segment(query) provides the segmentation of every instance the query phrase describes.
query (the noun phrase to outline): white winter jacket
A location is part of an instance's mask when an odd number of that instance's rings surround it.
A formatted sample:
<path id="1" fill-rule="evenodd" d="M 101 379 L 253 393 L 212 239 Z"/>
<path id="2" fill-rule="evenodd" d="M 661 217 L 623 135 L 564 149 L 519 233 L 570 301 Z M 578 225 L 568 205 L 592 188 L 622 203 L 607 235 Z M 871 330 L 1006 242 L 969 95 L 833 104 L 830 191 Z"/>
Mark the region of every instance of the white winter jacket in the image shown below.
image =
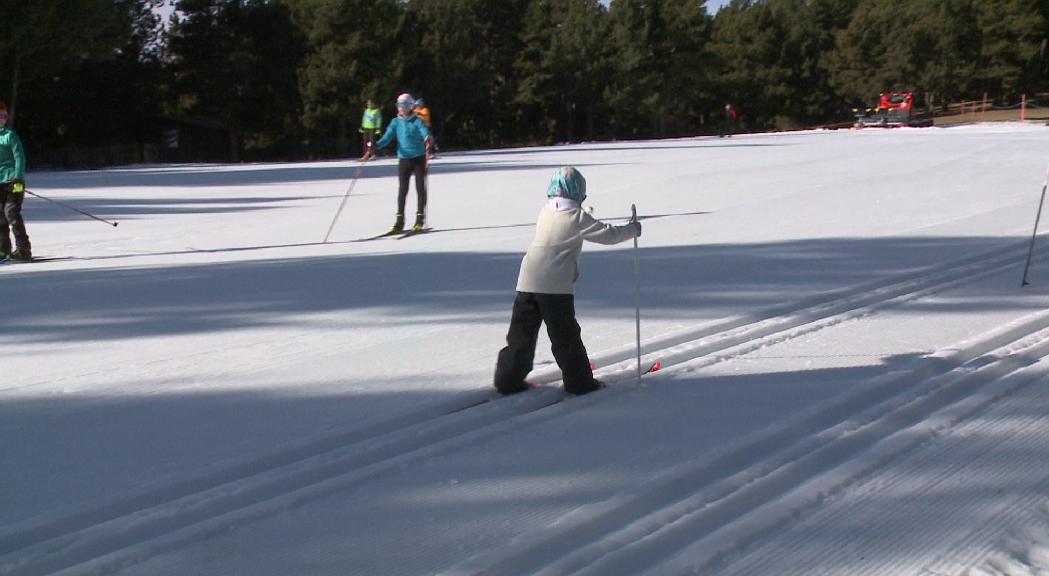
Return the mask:
<path id="1" fill-rule="evenodd" d="M 535 237 L 522 262 L 516 290 L 520 292 L 551 294 L 573 294 L 575 281 L 579 278 L 579 259 L 584 240 L 609 245 L 619 243 L 634 238 L 637 234 L 637 228 L 631 223 L 619 226 L 606 224 L 594 218 L 576 203 L 557 198 L 541 210 L 537 221 Z"/>

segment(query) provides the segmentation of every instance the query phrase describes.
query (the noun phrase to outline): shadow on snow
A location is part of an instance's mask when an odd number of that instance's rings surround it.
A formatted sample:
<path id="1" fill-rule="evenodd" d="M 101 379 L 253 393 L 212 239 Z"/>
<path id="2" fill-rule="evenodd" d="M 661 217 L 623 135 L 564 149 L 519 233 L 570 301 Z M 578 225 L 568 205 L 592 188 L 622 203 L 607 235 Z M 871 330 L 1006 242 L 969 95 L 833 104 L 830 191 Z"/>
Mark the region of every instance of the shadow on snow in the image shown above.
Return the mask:
<path id="1" fill-rule="evenodd" d="M 0 340 L 55 343 L 222 331 L 286 323 L 290 315 L 331 313 L 350 326 L 373 326 L 375 315 L 355 316 L 355 311 L 380 311 L 388 324 L 421 322 L 471 322 L 510 309 L 521 253 L 469 252 L 395 252 L 199 264 L 187 263 L 165 266 L 64 270 L 49 270 L 46 264 L 13 267 L 2 277 L 5 293 L 35 295 L 5 309 L 5 321 L 0 324 Z M 825 239 L 742 245 L 702 245 L 640 249 L 643 317 L 696 322 L 785 306 L 824 293 L 909 274 L 1020 240 L 992 237 Z M 584 251 L 575 301 L 584 327 L 587 317 L 633 317 L 633 253 L 628 246 Z M 1000 293 L 973 294 L 963 302 L 942 304 L 941 311 L 1014 309 L 1027 305 Z M 1041 263 L 1032 266 L 1032 292 L 1047 281 Z M 1023 262 L 1017 262 L 1017 286 Z M 219 251 L 253 250 L 257 248 L 233 248 Z"/>

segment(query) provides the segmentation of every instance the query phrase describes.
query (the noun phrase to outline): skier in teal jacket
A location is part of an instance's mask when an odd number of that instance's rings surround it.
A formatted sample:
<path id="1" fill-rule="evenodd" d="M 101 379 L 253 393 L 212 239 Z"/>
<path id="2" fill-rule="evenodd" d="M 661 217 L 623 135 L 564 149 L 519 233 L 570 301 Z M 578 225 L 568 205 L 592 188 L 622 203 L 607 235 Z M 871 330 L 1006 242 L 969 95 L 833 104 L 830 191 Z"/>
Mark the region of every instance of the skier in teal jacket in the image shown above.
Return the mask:
<path id="1" fill-rule="evenodd" d="M 6 103 L 0 100 L 0 258 L 32 260 L 31 245 L 21 213 L 24 196 L 25 159 L 23 146 L 16 132 L 6 126 L 8 116 Z M 15 249 L 12 253 L 11 233 L 13 232 Z"/>
<path id="2" fill-rule="evenodd" d="M 414 112 L 414 100 L 410 94 L 404 93 L 397 98 L 398 116 L 391 121 L 384 134 L 374 146 L 378 148 L 387 147 L 395 137 L 397 142 L 397 154 L 399 161 L 399 178 L 398 207 L 395 223 L 388 233 L 401 233 L 404 228 L 404 212 L 410 177 L 414 174 L 417 194 L 417 210 L 415 223 L 412 230 L 418 232 L 424 230 L 427 198 L 426 179 L 427 157 L 432 140 L 429 130 L 424 123 Z M 370 157 L 374 149 L 369 145 L 366 157 Z"/>

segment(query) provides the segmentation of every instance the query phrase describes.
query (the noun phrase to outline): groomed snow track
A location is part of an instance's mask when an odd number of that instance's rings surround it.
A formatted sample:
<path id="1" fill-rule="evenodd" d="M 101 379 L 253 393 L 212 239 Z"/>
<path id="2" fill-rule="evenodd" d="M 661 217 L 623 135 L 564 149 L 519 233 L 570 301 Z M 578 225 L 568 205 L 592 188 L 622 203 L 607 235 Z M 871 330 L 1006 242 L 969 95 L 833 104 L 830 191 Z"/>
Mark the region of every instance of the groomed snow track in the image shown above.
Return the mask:
<path id="1" fill-rule="evenodd" d="M 489 574 L 708 574 L 747 561 L 754 566 L 738 573 L 760 573 L 774 563 L 775 555 L 742 554 L 787 524 L 804 522 L 809 515 L 843 513 L 825 504 L 842 490 L 875 477 L 886 462 L 915 456 L 939 436 L 982 423 L 975 417 L 1046 380 L 1049 349 L 1049 313 L 1036 313 L 912 362 L 906 369 L 888 372 L 827 403 L 725 446 L 711 461 L 685 462 L 663 473 L 659 480 L 576 510 L 540 532 L 523 534 L 507 545 L 467 559 L 441 572 L 446 575 Z M 373 427 L 331 434 L 251 460 L 224 465 L 104 503 L 15 525 L 0 532 L 0 575 L 107 574 L 241 525 L 383 476 L 411 462 L 464 448 L 530 423 L 553 418 L 629 391 L 633 386 L 633 350 L 627 347 L 595 356 L 601 379 L 619 384 L 599 393 L 563 402 L 565 395 L 553 386 L 485 403 L 486 391 L 462 395 Z M 1017 244 L 904 276 L 705 326 L 701 329 L 645 341 L 643 362 L 660 360 L 664 370 L 647 378 L 651 381 L 702 367 L 997 274 L 1010 273 L 1024 257 L 1026 245 Z M 1034 482 L 1046 482 L 1037 468 L 1012 471 Z M 556 383 L 559 373 L 550 369 L 534 375 L 540 383 Z M 1045 433 L 1038 423 L 1016 434 Z M 1004 506 L 999 515 L 1024 513 Z M 802 545 L 787 538 L 781 546 Z M 652 558 L 666 559 L 653 567 Z"/>

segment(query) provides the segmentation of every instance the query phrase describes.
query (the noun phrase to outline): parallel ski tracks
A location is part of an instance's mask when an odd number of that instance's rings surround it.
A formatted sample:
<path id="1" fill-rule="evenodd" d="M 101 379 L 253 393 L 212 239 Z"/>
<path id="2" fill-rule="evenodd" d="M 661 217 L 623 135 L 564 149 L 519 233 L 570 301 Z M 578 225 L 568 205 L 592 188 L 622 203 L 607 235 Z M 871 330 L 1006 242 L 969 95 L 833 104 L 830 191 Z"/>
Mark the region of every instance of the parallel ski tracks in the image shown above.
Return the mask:
<path id="1" fill-rule="evenodd" d="M 846 567 L 858 557 L 866 557 L 866 575 L 919 574 L 931 550 L 952 548 L 946 557 L 957 560 L 963 551 L 942 542 L 963 541 L 964 550 L 976 550 L 997 539 L 992 534 L 1012 524 L 1015 512 L 1035 508 L 1038 501 L 1046 501 L 1045 487 L 1049 482 L 1045 469 L 1044 439 L 1049 431 L 1049 420 L 1031 415 L 1034 410 L 1044 410 L 1049 402 L 1049 390 L 1033 384 L 1036 379 L 1012 377 L 985 383 L 982 389 L 945 410 L 935 419 L 908 428 L 911 451 L 901 450 L 894 466 L 871 469 L 871 474 L 852 476 L 847 490 L 842 485 L 819 506 L 811 506 L 811 513 L 729 567 L 725 574 L 808 574 L 817 566 L 843 573 L 853 572 Z M 1022 486 L 1030 488 L 1028 496 L 1018 498 L 1019 508 L 1011 501 L 1015 494 L 998 494 L 1000 487 L 1016 488 Z M 880 558 L 870 552 L 877 549 L 894 551 Z M 1015 458 L 1020 449 L 1028 452 L 1029 458 Z M 862 539 L 856 539 L 857 531 L 848 526 L 861 526 Z M 902 523 L 898 521 L 902 513 L 914 520 Z M 790 567 L 784 566 L 784 558 L 790 558 Z M 1025 373 L 1034 376 L 1034 368 Z"/>
<path id="2" fill-rule="evenodd" d="M 566 398 L 558 389 L 544 389 L 484 403 L 484 393 L 470 394 L 367 429 L 328 436 L 255 459 L 217 468 L 189 478 L 66 514 L 38 518 L 0 532 L 0 574 L 14 576 L 110 572 L 246 522 L 363 483 L 419 459 L 469 446 L 520 425 L 520 419 L 553 418 L 563 410 L 542 410 Z M 723 321 L 694 331 L 646 341 L 644 362 L 659 360 L 664 369 L 692 370 L 783 340 L 793 338 L 1015 267 L 1023 252 L 1023 245 L 1013 245 L 921 272 L 828 295 L 778 309 Z M 739 488 L 719 478 L 696 476 L 696 470 L 669 471 L 658 497 L 650 491 L 622 495 L 537 538 L 523 538 L 515 545 L 494 551 L 492 557 L 474 558 L 451 570 L 449 574 L 483 573 L 494 565 L 520 569 L 521 554 L 565 531 L 579 531 L 592 545 L 554 559 L 541 554 L 532 558 L 550 560 L 551 574 L 602 565 L 606 533 L 628 532 L 661 511 L 679 515 L 679 501 L 697 497 L 711 498 L 711 489 L 725 497 Z M 843 406 L 820 409 L 780 430 L 765 431 L 723 452 L 718 470 L 736 470 L 749 483 L 786 464 L 776 461 L 818 449 L 822 432 L 831 446 L 841 432 L 827 432 L 845 424 L 833 420 Z M 1049 317 L 1038 316 L 924 361 L 910 378 L 945 378 L 998 347 L 1049 327 Z M 629 349 L 622 349 L 594 357 L 599 363 L 611 365 L 597 373 L 607 382 L 628 381 L 635 372 Z M 848 399 L 851 415 L 887 392 L 895 373 Z M 571 401 L 584 406 L 630 387 L 624 384 L 599 394 Z M 557 382 L 559 373 L 549 370 L 534 375 L 540 383 Z M 995 360 L 991 366 L 1016 368 L 1011 361 Z"/>
<path id="3" fill-rule="evenodd" d="M 552 575 L 712 574 L 767 535 L 782 532 L 800 516 L 820 506 L 826 498 L 857 482 L 1018 389 L 1047 379 L 1049 364 L 1041 359 L 1049 354 L 1049 313 L 1038 313 L 977 339 L 943 351 L 912 373 L 890 373 L 867 384 L 862 390 L 732 443 L 712 457 L 684 463 L 637 490 L 576 510 L 539 533 L 522 536 L 506 547 L 467 560 L 440 573 L 444 576 L 516 573 Z M 653 559 L 683 558 L 666 566 L 652 566 Z"/>

